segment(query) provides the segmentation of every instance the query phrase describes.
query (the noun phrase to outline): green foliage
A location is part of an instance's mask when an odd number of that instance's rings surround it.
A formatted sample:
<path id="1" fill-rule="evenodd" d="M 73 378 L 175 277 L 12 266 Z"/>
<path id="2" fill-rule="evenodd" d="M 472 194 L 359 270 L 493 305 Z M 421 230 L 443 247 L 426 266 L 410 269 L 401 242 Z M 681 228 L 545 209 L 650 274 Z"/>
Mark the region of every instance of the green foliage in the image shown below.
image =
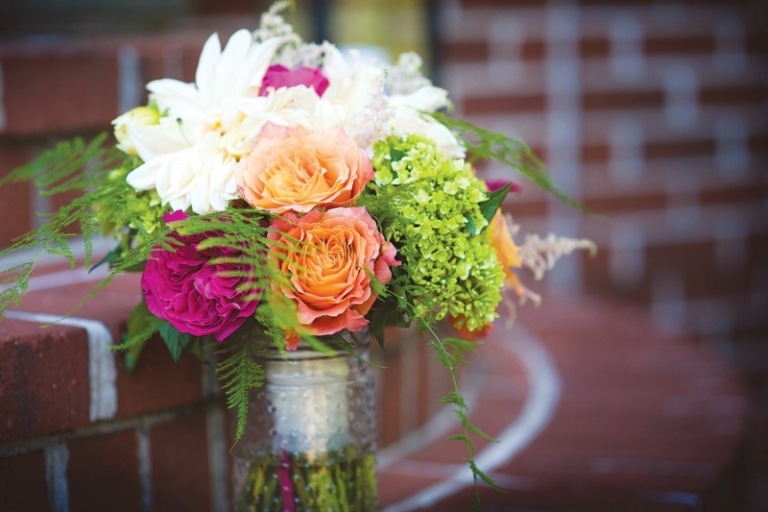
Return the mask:
<path id="1" fill-rule="evenodd" d="M 130 373 L 134 370 L 143 347 L 153 334 L 157 332 L 161 325 L 162 321 L 149 312 L 143 299 L 132 311 L 127 321 L 127 329 L 123 343 L 112 348 L 125 351 L 124 361 L 125 361 L 126 370 Z"/>
<path id="2" fill-rule="evenodd" d="M 545 166 L 535 155 L 526 143 L 521 140 L 509 137 L 503 134 L 483 129 L 471 123 L 440 112 L 434 112 L 429 114 L 454 132 L 463 140 L 469 153 L 469 161 L 473 162 L 479 160 L 494 159 L 511 167 L 538 186 L 551 193 L 561 201 L 578 210 L 585 211 L 585 207 L 573 199 L 565 192 L 558 187 L 547 171 Z"/>
<path id="3" fill-rule="evenodd" d="M 431 338 L 428 343 L 435 351 L 435 356 L 449 372 L 453 389 L 439 401 L 453 406 L 453 411 L 458 419 L 461 426 L 461 432 L 446 437 L 448 440 L 462 442 L 466 447 L 468 454 L 467 461 L 472 472 L 475 483 L 475 500 L 479 507 L 479 494 L 477 485 L 478 479 L 486 483 L 495 489 L 500 489 L 489 475 L 482 471 L 476 464 L 474 458 L 474 443 L 471 435 L 475 435 L 489 441 L 493 441 L 492 437 L 482 431 L 469 417 L 469 409 L 461 393 L 458 383 L 458 366 L 466 363 L 465 356 L 476 348 L 476 344 L 469 341 L 457 338 L 441 338 L 430 326 L 420 319 L 421 326 L 430 333 Z"/>
<path id="4" fill-rule="evenodd" d="M 264 368 L 254 360 L 260 349 L 259 345 L 247 336 L 236 334 L 229 338 L 226 343 L 222 344 L 217 352 L 219 359 L 216 371 L 226 398 L 227 406 L 236 411 L 236 423 L 235 442 L 239 441 L 242 437 L 246 427 L 249 409 L 249 394 L 251 389 L 262 386 L 265 378 Z"/>
<path id="5" fill-rule="evenodd" d="M 418 136 L 398 137 L 392 136 L 374 144 L 374 181 L 360 201 L 381 223 L 385 236 L 397 246 L 399 259 L 403 262 L 400 272 L 394 272 L 390 287 L 406 300 L 398 301 L 398 309 L 404 318 L 422 317 L 431 323 L 448 315 L 465 317 L 469 329 L 480 329 L 495 318 L 495 309 L 500 301 L 503 272 L 487 235 L 477 236 L 489 223 L 481 206 L 491 210 L 498 197 L 489 198 L 483 183 L 474 176 L 469 166 L 462 161 L 448 158 L 430 141 Z M 376 324 L 375 336 L 381 334 L 380 324 Z"/>
<path id="6" fill-rule="evenodd" d="M 3 285 L 0 295 L 0 316 L 12 304 L 17 304 L 28 288 L 28 281 L 37 263 L 45 254 L 63 257 L 73 268 L 76 264 L 76 257 L 68 243 L 75 235 L 67 230 L 71 227 L 78 227 L 84 240 L 86 266 L 90 266 L 92 258 L 92 238 L 100 229 L 94 218 L 92 209 L 104 192 L 99 188 L 103 180 L 103 173 L 122 163 L 122 158 L 117 150 L 103 147 L 107 135 L 101 135 L 88 142 L 80 138 L 60 143 L 55 147 L 28 164 L 16 169 L 0 180 L 0 186 L 10 183 L 31 181 L 42 196 L 48 196 L 70 191 L 85 192 L 53 214 L 48 214 L 42 226 L 18 238 L 7 249 L 0 251 L 0 258 L 26 249 L 31 252 L 29 259 L 23 264 L 14 264 L 0 270 L 0 281 Z"/>
<path id="7" fill-rule="evenodd" d="M 488 199 L 479 204 L 482 215 L 490 225 L 492 220 L 501 206 L 511 186 L 511 182 L 504 186 L 488 194 Z"/>
<path id="8" fill-rule="evenodd" d="M 179 331 L 166 321 L 163 321 L 159 326 L 158 331 L 165 344 L 168 349 L 175 364 L 177 365 L 183 351 L 189 344 L 192 338 L 189 334 L 179 332 Z"/>

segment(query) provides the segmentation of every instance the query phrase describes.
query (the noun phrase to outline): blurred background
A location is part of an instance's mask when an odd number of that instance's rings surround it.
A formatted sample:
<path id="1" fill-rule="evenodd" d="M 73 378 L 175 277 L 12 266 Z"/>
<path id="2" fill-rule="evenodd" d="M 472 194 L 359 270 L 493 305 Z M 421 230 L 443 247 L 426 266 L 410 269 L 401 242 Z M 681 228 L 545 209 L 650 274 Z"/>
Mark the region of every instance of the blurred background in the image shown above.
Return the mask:
<path id="1" fill-rule="evenodd" d="M 547 164 L 556 182 L 572 196 L 600 215 L 579 215 L 523 181 L 521 191 L 503 206 L 528 232 L 592 238 L 600 249 L 595 259 L 582 255 L 565 259 L 539 290 L 543 294 L 591 295 L 646 308 L 657 327 L 686 336 L 720 356 L 743 380 L 755 404 L 755 424 L 768 428 L 768 174 L 768 17 L 763 1 L 545 0 L 303 0 L 290 18 L 306 39 L 375 47 L 394 58 L 403 50 L 415 50 L 424 57 L 429 76 L 449 91 L 456 113 L 479 125 L 523 138 Z M 146 101 L 143 83 L 162 76 L 192 80 L 200 47 L 211 30 L 227 36 L 238 27 L 256 27 L 259 15 L 271 2 L 246 0 L 4 0 L 0 8 L 0 176 L 61 138 L 104 131 L 116 114 Z M 14 215 L 0 226 L 0 247 L 38 223 L 36 213 L 58 206 L 23 185 L 0 189 L 2 209 Z M 490 163 L 480 169 L 485 177 L 516 179 L 511 170 Z M 756 463 L 756 486 L 768 493 L 767 461 Z M 768 435 L 762 434 L 751 448 L 768 455 Z"/>

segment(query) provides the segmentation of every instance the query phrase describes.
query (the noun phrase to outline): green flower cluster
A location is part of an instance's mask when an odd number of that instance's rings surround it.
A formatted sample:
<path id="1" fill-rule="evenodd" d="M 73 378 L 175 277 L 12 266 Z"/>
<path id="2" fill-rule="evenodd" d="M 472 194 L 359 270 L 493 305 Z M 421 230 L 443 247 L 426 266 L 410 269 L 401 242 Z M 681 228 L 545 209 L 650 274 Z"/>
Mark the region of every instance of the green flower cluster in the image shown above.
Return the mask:
<path id="1" fill-rule="evenodd" d="M 140 244 L 144 243 L 147 238 L 160 235 L 165 226 L 163 217 L 167 209 L 162 207 L 160 198 L 155 190 L 147 191 L 136 191 L 126 183 L 125 176 L 134 168 L 127 164 L 110 172 L 103 184 L 103 193 L 108 199 L 109 205 L 97 205 L 96 216 L 102 227 L 103 233 L 120 233 L 120 239 L 123 249 L 128 249 L 134 238 Z M 129 232 L 122 232 L 120 226 L 125 226 L 129 227 Z"/>
<path id="2" fill-rule="evenodd" d="M 494 320 L 496 308 L 500 301 L 503 271 L 488 237 L 487 222 L 479 205 L 488 198 L 484 184 L 474 176 L 469 165 L 462 160 L 451 159 L 442 154 L 432 141 L 412 135 L 404 138 L 392 136 L 375 143 L 373 162 L 375 173 L 373 190 L 379 196 L 387 199 L 389 209 L 394 209 L 400 214 L 384 225 L 384 235 L 398 247 L 398 254 L 410 279 L 408 290 L 416 314 L 425 318 L 441 319 L 448 315 L 463 319 L 467 329 L 478 330 Z"/>

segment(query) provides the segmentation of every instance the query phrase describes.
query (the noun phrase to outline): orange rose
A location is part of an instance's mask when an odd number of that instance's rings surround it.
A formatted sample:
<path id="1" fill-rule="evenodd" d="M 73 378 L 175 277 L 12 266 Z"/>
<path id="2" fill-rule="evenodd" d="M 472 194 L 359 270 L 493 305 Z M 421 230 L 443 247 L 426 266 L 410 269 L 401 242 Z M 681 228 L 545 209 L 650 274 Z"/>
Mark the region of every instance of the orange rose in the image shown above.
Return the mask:
<path id="1" fill-rule="evenodd" d="M 287 128 L 268 122 L 260 132 L 254 150 L 235 167 L 235 173 L 241 197 L 252 206 L 280 214 L 290 211 L 305 213 L 316 207 L 350 206 L 374 175 L 370 159 L 340 127 L 334 130 L 320 131 L 310 131 L 300 126 Z"/>
<path id="2" fill-rule="evenodd" d="M 277 267 L 279 274 L 289 278 L 273 281 L 272 290 L 279 296 L 284 296 L 296 303 L 299 326 L 302 331 L 315 335 L 330 335 L 345 329 L 355 333 L 367 326 L 368 320 L 364 318 L 378 296 L 371 286 L 372 275 L 382 284 L 387 284 L 392 276 L 389 266 L 397 266 L 395 247 L 384 239 L 377 229 L 375 222 L 363 207 L 338 208 L 327 211 L 314 210 L 300 218 L 291 213 L 273 221 L 271 238 L 276 241 L 270 250 L 270 255 Z M 295 337 L 289 333 L 289 340 L 297 341 Z"/>

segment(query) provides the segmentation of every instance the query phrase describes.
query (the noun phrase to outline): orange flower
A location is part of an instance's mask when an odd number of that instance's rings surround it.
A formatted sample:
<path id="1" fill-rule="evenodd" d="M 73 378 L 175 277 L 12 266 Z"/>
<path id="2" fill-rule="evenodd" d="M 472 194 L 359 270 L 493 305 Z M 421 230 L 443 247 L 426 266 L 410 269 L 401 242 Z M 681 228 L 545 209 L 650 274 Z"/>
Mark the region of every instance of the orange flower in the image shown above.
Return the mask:
<path id="1" fill-rule="evenodd" d="M 518 296 L 522 296 L 526 295 L 526 289 L 519 281 L 516 274 L 512 269 L 521 267 L 522 263 L 519 253 L 519 248 L 512 239 L 510 232 L 508 228 L 506 219 L 501 210 L 497 211 L 490 224 L 489 229 L 489 233 L 491 244 L 495 251 L 498 259 L 503 267 L 505 275 L 505 281 L 514 291 Z"/>
<path id="2" fill-rule="evenodd" d="M 309 131 L 301 126 L 285 127 L 268 122 L 262 129 L 252 152 L 234 167 L 241 197 L 252 206 L 280 214 L 290 211 L 305 213 L 317 206 L 330 207 L 351 205 L 374 175 L 370 159 L 340 127 L 334 130 L 320 131 Z"/>
<path id="3" fill-rule="evenodd" d="M 397 266 L 401 263 L 395 260 L 396 248 L 378 232 L 375 222 L 363 207 L 333 209 L 326 212 L 314 210 L 300 218 L 291 213 L 274 220 L 271 237 L 275 242 L 270 251 L 270 256 L 276 264 L 279 275 L 287 278 L 273 281 L 272 289 L 278 297 L 282 295 L 296 303 L 299 329 L 312 335 L 330 335 L 345 329 L 355 332 L 367 327 L 368 321 L 365 317 L 378 296 L 372 286 L 372 275 L 384 286 L 392 277 L 390 266 Z"/>
<path id="4" fill-rule="evenodd" d="M 455 317 L 451 316 L 449 319 L 449 323 L 456 333 L 462 338 L 469 341 L 476 341 L 489 335 L 493 330 L 493 323 L 486 323 L 481 329 L 475 330 L 470 330 L 466 324 L 466 320 L 463 316 Z"/>

